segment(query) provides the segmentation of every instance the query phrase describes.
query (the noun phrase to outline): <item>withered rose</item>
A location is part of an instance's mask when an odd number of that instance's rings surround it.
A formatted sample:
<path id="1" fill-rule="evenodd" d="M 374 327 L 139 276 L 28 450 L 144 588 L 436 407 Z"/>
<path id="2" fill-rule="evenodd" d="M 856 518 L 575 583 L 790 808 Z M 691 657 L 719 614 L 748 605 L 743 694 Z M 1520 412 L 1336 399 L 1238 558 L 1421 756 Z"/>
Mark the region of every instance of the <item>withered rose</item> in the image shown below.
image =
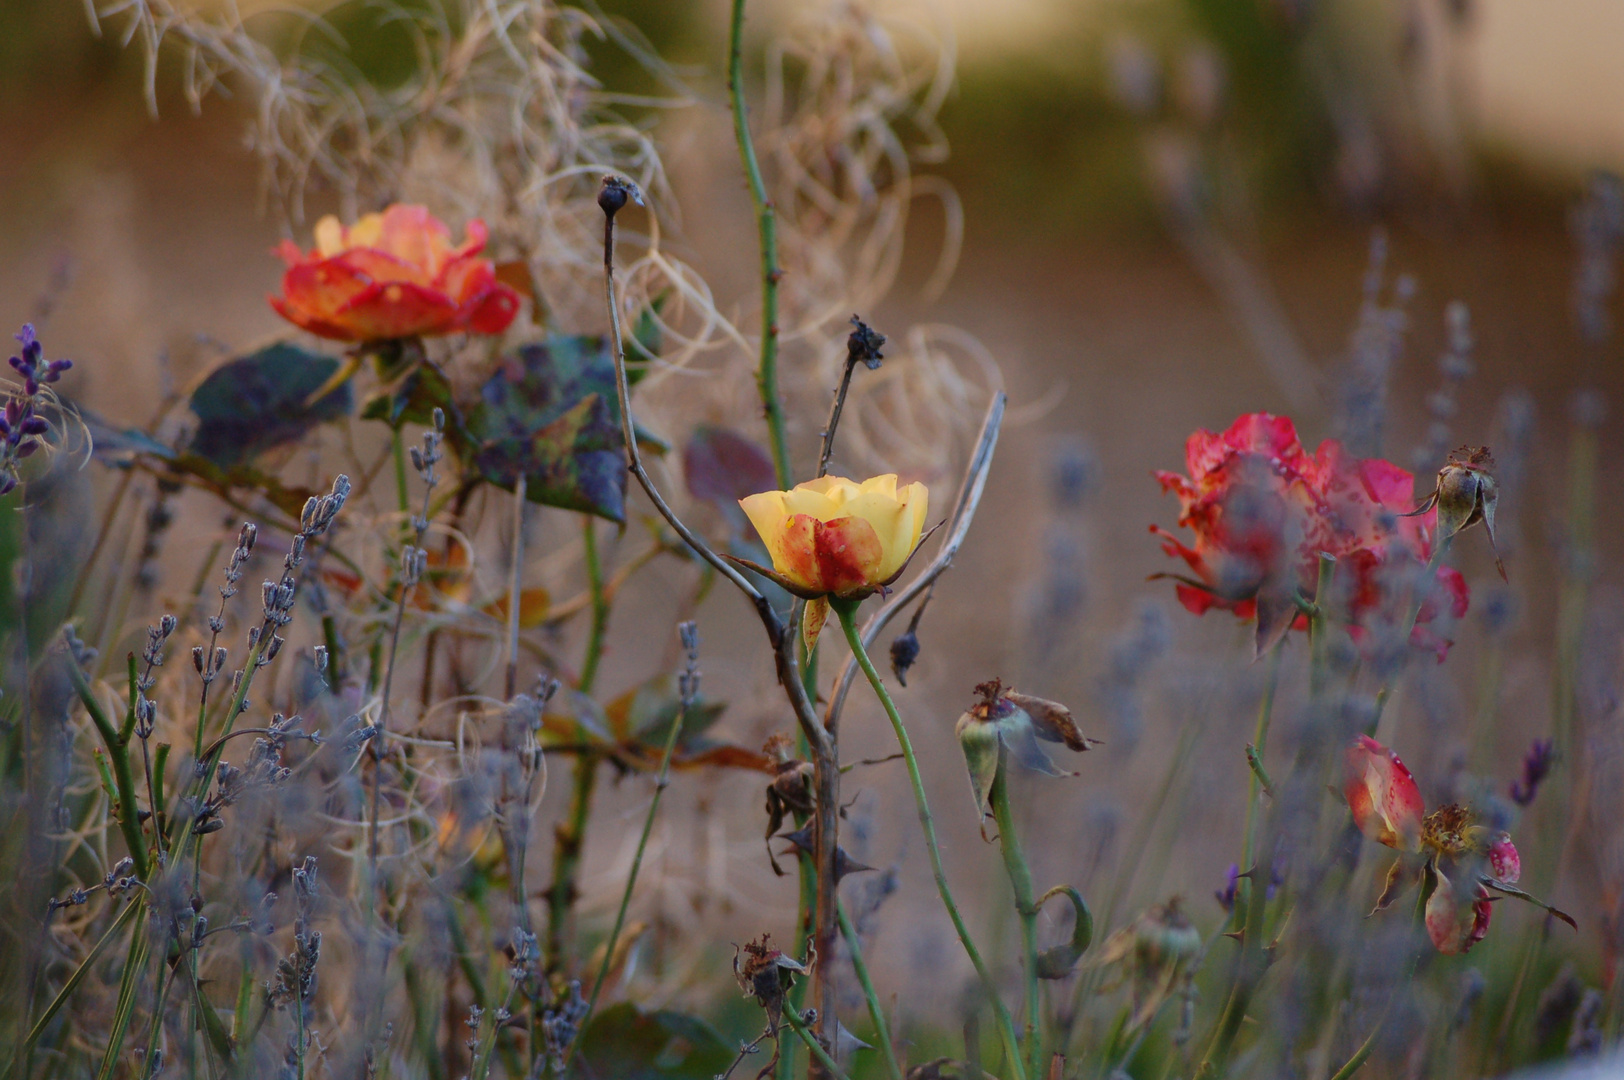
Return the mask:
<path id="1" fill-rule="evenodd" d="M 1265 650 L 1291 627 L 1307 628 L 1297 602 L 1315 592 L 1318 554 L 1326 553 L 1340 560 L 1347 621 L 1356 629 L 1382 618 L 1397 619 L 1393 571 L 1425 564 L 1431 555 L 1436 523 L 1435 510 L 1413 514 L 1413 474 L 1385 460 L 1351 458 L 1336 440 L 1325 440 L 1312 455 L 1305 450 L 1290 418 L 1254 413 L 1241 416 L 1225 432 L 1196 431 L 1185 444 L 1188 476 L 1165 471 L 1155 473 L 1164 490 L 1179 496 L 1179 525 L 1194 532 L 1193 544 L 1155 525 L 1150 530 L 1163 538 L 1164 552 L 1185 562 L 1192 574 L 1175 576 L 1177 598 L 1195 615 L 1217 607 L 1257 621 L 1258 650 Z M 1446 609 L 1457 617 L 1465 612 L 1468 596 L 1465 580 L 1451 568 L 1439 567 L 1411 639 L 1415 645 L 1448 648 L 1424 626 Z"/>
<path id="2" fill-rule="evenodd" d="M 1401 856 L 1390 869 L 1376 911 L 1388 908 L 1412 881 L 1419 880 L 1428 892 L 1423 917 L 1430 940 L 1444 954 L 1465 953 L 1486 935 L 1491 917 L 1493 892 L 1532 902 L 1574 926 L 1572 918 L 1514 887 L 1520 876 L 1520 857 L 1508 833 L 1485 822 L 1480 814 L 1464 805 L 1447 804 L 1427 815 L 1420 791 L 1411 773 L 1391 750 L 1368 736 L 1360 736 L 1344 752 L 1344 791 L 1355 825 L 1368 837 L 1407 854 L 1421 854 L 1425 861 L 1419 866 Z"/>

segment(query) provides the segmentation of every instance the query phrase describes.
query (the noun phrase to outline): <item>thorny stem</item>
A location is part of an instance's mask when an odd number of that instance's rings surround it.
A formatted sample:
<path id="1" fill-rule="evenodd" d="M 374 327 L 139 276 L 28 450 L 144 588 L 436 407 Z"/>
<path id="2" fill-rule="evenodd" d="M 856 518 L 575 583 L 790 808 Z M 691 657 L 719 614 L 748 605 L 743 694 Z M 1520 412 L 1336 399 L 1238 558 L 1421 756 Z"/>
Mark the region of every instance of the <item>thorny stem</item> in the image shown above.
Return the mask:
<path id="1" fill-rule="evenodd" d="M 807 1046 L 833 1080 L 849 1080 L 819 1041 L 808 1029 L 793 1009 L 785 1009 L 782 1015 L 790 1026 Z"/>
<path id="2" fill-rule="evenodd" d="M 763 288 L 762 309 L 762 333 L 757 383 L 770 436 L 770 444 L 777 484 L 780 489 L 789 489 L 792 479 L 786 440 L 784 413 L 777 382 L 777 361 L 779 337 L 778 314 L 778 284 L 783 272 L 777 265 L 777 248 L 775 208 L 767 193 L 750 133 L 744 96 L 742 66 L 742 41 L 745 0 L 733 0 L 731 13 L 728 84 L 736 138 L 757 219 Z"/>
<path id="3" fill-rule="evenodd" d="M 890 722 L 905 760 L 938 891 L 962 944 L 978 975 L 995 1013 L 1009 1063 L 1017 1080 L 1026 1080 L 1027 1071 L 1009 1013 L 998 996 L 998 987 L 973 941 L 952 895 L 943 864 L 932 816 L 915 754 L 909 737 L 894 703 L 869 657 L 854 621 L 856 603 L 832 599 L 831 603 L 853 654 L 883 707 Z"/>
<path id="4" fill-rule="evenodd" d="M 775 673 L 809 746 L 815 771 L 816 802 L 813 857 L 818 870 L 815 947 L 820 956 L 832 955 L 837 926 L 835 881 L 838 844 L 839 772 L 837 742 L 820 721 L 800 677 L 795 651 L 798 626 L 786 625 L 763 594 L 734 567 L 717 555 L 681 521 L 657 489 L 642 463 L 635 436 L 613 262 L 615 234 L 614 215 L 627 199 L 627 182 L 609 176 L 598 199 L 605 212 L 605 298 L 608 311 L 624 450 L 628 469 L 663 518 L 694 553 L 739 589 L 755 608 L 773 653 Z M 821 965 L 818 976 L 821 995 L 820 1024 L 836 1032 L 836 1001 L 832 965 Z M 1001 416 L 1002 395 L 998 395 L 994 404 Z"/>
<path id="5" fill-rule="evenodd" d="M 1023 978 L 1027 1013 L 1024 1030 L 1029 1075 L 1035 1077 L 1042 1073 L 1041 998 L 1037 972 L 1037 908 L 1034 902 L 1031 872 L 1019 840 L 1009 796 L 1009 766 L 1007 750 L 1000 743 L 998 764 L 989 794 L 999 832 L 999 844 L 1014 897 L 1016 911 L 1020 921 L 1024 958 Z"/>

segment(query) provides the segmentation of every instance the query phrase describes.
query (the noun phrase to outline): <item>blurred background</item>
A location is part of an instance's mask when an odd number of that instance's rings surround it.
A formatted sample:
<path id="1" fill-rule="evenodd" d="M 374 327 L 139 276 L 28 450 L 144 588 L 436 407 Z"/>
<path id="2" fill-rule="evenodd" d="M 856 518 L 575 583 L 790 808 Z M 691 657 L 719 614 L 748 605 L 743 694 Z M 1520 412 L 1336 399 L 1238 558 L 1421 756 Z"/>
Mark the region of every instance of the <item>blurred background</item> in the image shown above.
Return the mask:
<path id="1" fill-rule="evenodd" d="M 1204 930 L 1223 914 L 1211 897 L 1236 854 L 1247 773 L 1242 753 L 1262 684 L 1243 628 L 1222 613 L 1191 617 L 1150 574 L 1170 567 L 1146 527 L 1177 517 L 1150 471 L 1183 468 L 1183 439 L 1257 409 L 1292 415 L 1307 445 L 1345 432 L 1347 372 L 1377 369 L 1385 392 L 1379 451 L 1427 480 L 1450 448 L 1488 443 L 1502 463 L 1506 587 L 1478 535 L 1454 555 L 1475 593 L 1444 675 L 1408 683 L 1397 699 L 1404 753 L 1433 805 L 1471 774 L 1500 787 L 1516 776 L 1524 750 L 1570 710 L 1596 765 L 1552 901 L 1580 914 L 1589 980 L 1614 953 L 1624 866 L 1609 777 L 1624 749 L 1615 708 L 1620 644 L 1624 644 L 1621 441 L 1617 273 L 1624 199 L 1605 170 L 1624 167 L 1624 6 L 1605 0 L 946 0 L 903 7 L 958 65 L 938 118 L 948 156 L 914 165 L 950 196 L 917 199 L 895 289 L 866 318 L 880 329 L 949 322 L 981 342 L 1011 394 L 1012 413 L 979 522 L 920 632 L 925 651 L 902 699 L 926 764 L 951 868 L 986 913 L 1003 900 L 994 849 L 981 843 L 950 728 L 976 682 L 995 674 L 1071 706 L 1104 748 L 1072 763 L 1080 777 L 1031 783 L 1038 876 L 1103 891 L 1128 873 L 1116 920 L 1177 892 Z M 0 323 L 39 322 L 50 353 L 76 360 L 71 396 L 105 416 L 137 425 L 220 356 L 285 329 L 264 300 L 280 279 L 269 249 L 286 234 L 307 244 L 311 219 L 339 203 L 317 189 L 302 222 L 265 213 L 258 163 L 244 147 L 245 104 L 218 94 L 191 109 L 177 65 L 158 67 L 155 118 L 144 100 L 142 58 L 109 17 L 98 36 L 76 0 L 0 0 Z M 636 27 L 669 67 L 654 71 L 614 40 L 590 41 L 594 73 L 656 137 L 679 205 L 667 210 L 665 244 L 703 272 L 725 311 L 755 305 L 754 233 L 725 108 L 725 3 L 603 2 L 601 19 Z M 706 926 L 788 928 L 794 885 L 771 876 L 760 851 L 757 779 L 734 776 L 673 790 L 661 917 Z M 932 893 L 902 774 L 892 765 L 848 777 L 858 857 L 899 872 L 905 897 L 877 911 L 882 988 L 921 1006 L 956 1001 L 964 980 Z M 734 702 L 722 725 L 743 744 L 783 727 L 750 629 L 727 596 L 707 602 L 706 689 Z M 584 879 L 591 913 L 613 903 L 642 801 L 635 791 L 606 805 Z M 411 61 L 411 48 L 372 7 L 355 0 L 326 12 L 358 65 L 378 80 Z M 658 596 L 615 623 L 611 657 L 661 651 L 670 614 Z M 891 746 L 879 712 L 864 699 L 849 711 L 846 758 L 882 757 Z M 208 537 L 178 533 L 160 560 L 156 596 L 180 592 Z M 755 56 L 805 0 L 752 4 L 749 39 Z M 214 529 L 219 509 L 188 495 L 180 511 Z M 1482 945 L 1484 964 L 1511 964 L 1510 934 Z M 674 78 L 689 90 L 681 108 L 649 107 Z M 936 273 L 944 246 L 959 244 L 956 271 L 944 284 Z M 1559 641 L 1576 650 L 1571 686 L 1559 676 Z M 1470 356 L 1463 379 L 1439 370 L 1443 354 Z M 795 446 L 809 455 L 818 420 L 806 420 Z M 755 435 L 753 414 L 724 418 Z"/>

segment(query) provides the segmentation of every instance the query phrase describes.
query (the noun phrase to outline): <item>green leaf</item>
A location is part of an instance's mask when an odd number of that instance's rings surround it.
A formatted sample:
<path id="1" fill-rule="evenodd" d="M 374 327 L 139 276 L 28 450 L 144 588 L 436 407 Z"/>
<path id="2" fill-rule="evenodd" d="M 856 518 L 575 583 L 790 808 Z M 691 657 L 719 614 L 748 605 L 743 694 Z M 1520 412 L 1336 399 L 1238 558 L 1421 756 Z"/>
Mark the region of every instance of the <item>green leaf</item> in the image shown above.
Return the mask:
<path id="1" fill-rule="evenodd" d="M 395 429 L 405 424 L 430 425 L 434 408 L 442 409 L 452 430 L 456 430 L 458 413 L 453 401 L 451 383 L 435 365 L 423 362 L 414 365 L 391 384 L 382 388 L 366 400 L 360 415 L 364 419 L 382 420 Z"/>
<path id="2" fill-rule="evenodd" d="M 487 481 L 509 489 L 522 474 L 526 480 L 526 497 L 534 502 L 590 513 L 623 524 L 627 480 L 613 362 L 602 337 L 556 336 L 519 348 L 517 355 L 508 355 L 480 391 L 480 399 L 468 417 L 466 426 L 474 465 Z"/>
<path id="3" fill-rule="evenodd" d="M 582 1035 L 583 1075 L 615 1078 L 619 1080 L 711 1080 L 728 1069 L 737 1054 L 715 1029 L 701 1019 L 666 1010 L 645 1013 L 630 1003 L 619 1003 L 596 1014 Z"/>
<path id="4" fill-rule="evenodd" d="M 243 358 L 230 360 L 208 375 L 193 393 L 189 404 L 200 423 L 191 440 L 190 450 L 225 470 L 247 462 L 272 447 L 296 441 L 315 426 L 349 414 L 354 396 L 348 383 L 338 387 L 308 407 L 304 402 L 338 370 L 339 360 L 285 343 L 274 344 Z"/>

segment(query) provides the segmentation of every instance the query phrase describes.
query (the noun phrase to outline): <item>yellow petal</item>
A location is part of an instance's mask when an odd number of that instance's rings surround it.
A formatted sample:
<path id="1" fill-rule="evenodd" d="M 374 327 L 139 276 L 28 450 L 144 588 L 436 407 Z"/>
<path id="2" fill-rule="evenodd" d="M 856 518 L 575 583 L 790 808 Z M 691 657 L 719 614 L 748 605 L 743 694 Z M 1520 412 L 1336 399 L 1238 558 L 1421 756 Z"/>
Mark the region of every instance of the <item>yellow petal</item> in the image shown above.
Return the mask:
<path id="1" fill-rule="evenodd" d="M 780 491 L 770 491 L 752 495 L 740 500 L 739 504 L 756 530 L 771 556 L 780 542 L 790 514 L 785 507 L 785 493 Z"/>
<path id="2" fill-rule="evenodd" d="M 344 229 L 337 217 L 329 214 L 322 217 L 317 223 L 314 229 L 314 237 L 318 253 L 323 257 L 331 257 L 345 250 Z"/>
<path id="3" fill-rule="evenodd" d="M 344 248 L 377 248 L 384 232 L 384 216 L 378 213 L 370 213 L 362 217 L 353 225 L 347 228 L 344 233 Z"/>

